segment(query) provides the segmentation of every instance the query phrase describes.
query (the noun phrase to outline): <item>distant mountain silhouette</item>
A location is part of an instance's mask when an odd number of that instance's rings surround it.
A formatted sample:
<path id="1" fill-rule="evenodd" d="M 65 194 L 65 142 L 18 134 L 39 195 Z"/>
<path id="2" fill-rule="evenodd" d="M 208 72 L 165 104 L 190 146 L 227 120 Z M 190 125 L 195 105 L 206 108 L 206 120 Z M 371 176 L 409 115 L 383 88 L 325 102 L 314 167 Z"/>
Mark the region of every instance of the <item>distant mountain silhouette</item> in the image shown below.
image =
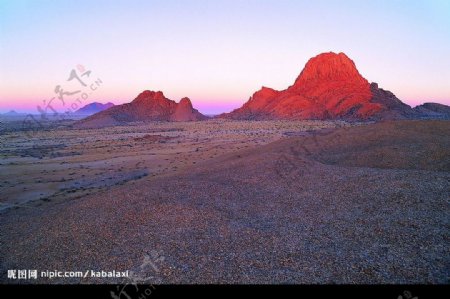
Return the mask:
<path id="1" fill-rule="evenodd" d="M 15 110 L 11 110 L 5 113 L 1 114 L 2 116 L 13 117 L 25 116 L 27 114 L 25 113 L 16 112 Z"/>
<path id="2" fill-rule="evenodd" d="M 17 116 L 20 114 L 14 110 L 11 110 L 7 112 L 2 115 L 9 116 Z"/>
<path id="3" fill-rule="evenodd" d="M 189 98 L 183 98 L 180 103 L 167 99 L 161 91 L 152 91 L 146 90 L 139 94 L 132 102 L 112 107 L 104 111 L 97 113 L 79 121 L 74 124 L 74 128 L 96 128 L 124 124 L 132 122 L 141 121 L 194 121 L 207 119 L 208 118 L 194 109 Z"/>
<path id="4" fill-rule="evenodd" d="M 95 102 L 88 104 L 79 109 L 74 112 L 74 114 L 81 115 L 91 115 L 105 110 L 109 108 L 114 106 L 114 104 L 110 102 L 104 104 L 96 102 Z"/>

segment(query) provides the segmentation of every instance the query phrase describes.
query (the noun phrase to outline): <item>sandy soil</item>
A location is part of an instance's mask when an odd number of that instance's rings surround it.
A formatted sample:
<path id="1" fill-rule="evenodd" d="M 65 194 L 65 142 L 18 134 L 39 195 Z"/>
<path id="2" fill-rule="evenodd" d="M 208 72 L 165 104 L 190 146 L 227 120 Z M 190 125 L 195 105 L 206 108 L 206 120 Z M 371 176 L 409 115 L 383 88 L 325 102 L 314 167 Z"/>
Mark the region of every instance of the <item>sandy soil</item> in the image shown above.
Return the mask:
<path id="1" fill-rule="evenodd" d="M 64 151 L 83 151 L 83 155 L 71 155 L 68 162 L 102 166 L 97 157 L 106 155 L 106 149 L 114 151 L 106 161 L 127 171 L 139 170 L 135 162 L 146 163 L 147 176 L 122 183 L 117 182 L 96 192 L 74 199 L 42 201 L 27 208 L 5 209 L 0 218 L 0 272 L 5 274 L 7 269 L 72 270 L 131 270 L 142 273 L 146 282 L 159 283 L 447 283 L 450 272 L 449 243 L 450 147 L 450 123 L 445 121 L 399 121 L 305 133 L 302 123 L 282 122 L 213 122 L 204 127 L 196 123 L 183 125 L 183 131 L 156 131 L 157 124 L 144 128 L 140 126 L 90 132 L 64 131 L 65 137 L 73 142 Z M 43 279 L 36 282 L 79 283 L 111 283 L 119 281 L 109 278 L 67 278 L 50 281 Z M 164 159 L 152 160 L 158 150 L 178 157 L 161 164 L 162 171 L 153 176 Z M 176 146 L 181 134 L 186 134 L 182 145 Z M 39 163 L 39 159 L 23 157 L 33 163 Z M 152 267 L 143 267 L 150 258 Z M 5 277 L 1 275 L 1 282 L 10 282 Z"/>
<path id="2" fill-rule="evenodd" d="M 67 121 L 61 123 L 53 122 L 44 126 L 45 130 L 33 132 L 25 132 L 21 130 L 22 121 L 6 121 L 6 130 L 0 136 L 1 171 L 0 175 L 0 210 L 21 206 L 40 205 L 42 201 L 71 199 L 105 190 L 109 187 L 140 179 L 146 180 L 151 177 L 176 172 L 181 169 L 226 153 L 257 145 L 266 144 L 292 132 L 349 125 L 342 122 L 301 121 L 295 122 L 274 121 L 268 122 L 239 122 L 220 120 L 212 120 L 204 122 L 153 122 L 145 124 L 137 123 L 132 126 L 125 126 L 93 130 L 70 130 L 71 123 Z"/>

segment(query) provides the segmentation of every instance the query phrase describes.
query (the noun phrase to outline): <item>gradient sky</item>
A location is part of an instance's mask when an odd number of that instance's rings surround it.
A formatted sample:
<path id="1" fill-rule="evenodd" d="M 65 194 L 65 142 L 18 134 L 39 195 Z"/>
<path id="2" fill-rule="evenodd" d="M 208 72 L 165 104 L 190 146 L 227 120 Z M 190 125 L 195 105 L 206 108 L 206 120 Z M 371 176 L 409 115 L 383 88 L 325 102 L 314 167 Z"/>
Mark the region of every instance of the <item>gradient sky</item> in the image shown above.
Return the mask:
<path id="1" fill-rule="evenodd" d="M 80 64 L 92 71 L 91 78 L 100 78 L 103 83 L 86 101 L 111 101 L 117 104 L 131 101 L 143 90 L 161 90 L 168 98 L 177 101 L 187 95 L 201 112 L 210 114 L 228 111 L 239 106 L 262 86 L 284 89 L 293 83 L 308 59 L 322 52 L 345 52 L 356 64 L 361 74 L 371 82 L 378 82 L 380 87 L 392 91 L 402 100 L 411 105 L 432 101 L 450 105 L 450 0 L 400 1 L 204 1 L 42 1 L 0 0 L 0 113 L 10 110 L 36 112 L 36 106 L 55 96 L 54 89 L 59 84 L 68 91 L 76 89 L 75 81 L 67 81 L 70 71 Z"/>

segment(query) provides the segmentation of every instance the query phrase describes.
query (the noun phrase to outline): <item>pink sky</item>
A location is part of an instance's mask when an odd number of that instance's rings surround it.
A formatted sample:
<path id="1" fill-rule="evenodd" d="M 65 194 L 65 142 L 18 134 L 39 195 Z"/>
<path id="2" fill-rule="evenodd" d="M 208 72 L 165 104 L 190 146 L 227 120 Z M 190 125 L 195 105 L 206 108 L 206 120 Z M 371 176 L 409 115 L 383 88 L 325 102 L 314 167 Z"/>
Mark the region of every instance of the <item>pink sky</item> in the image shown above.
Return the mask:
<path id="1" fill-rule="evenodd" d="M 78 88 L 73 81 L 67 82 L 69 72 L 80 63 L 92 71 L 91 76 L 103 80 L 103 85 L 90 95 L 87 101 L 122 103 L 131 101 L 143 90 L 161 90 L 168 98 L 177 101 L 186 95 L 202 113 L 211 114 L 229 111 L 242 105 L 252 94 L 263 86 L 281 90 L 292 84 L 309 58 L 323 52 L 344 52 L 355 62 L 361 74 L 371 82 L 377 82 L 381 88 L 392 91 L 400 99 L 413 106 L 429 101 L 450 104 L 450 1 L 444 1 L 351 1 L 183 1 L 115 1 L 106 5 L 101 1 L 71 1 L 11 1 L 0 2 L 0 112 L 11 110 L 36 112 L 36 106 L 55 95 L 54 90 L 58 84 L 69 90 Z"/>

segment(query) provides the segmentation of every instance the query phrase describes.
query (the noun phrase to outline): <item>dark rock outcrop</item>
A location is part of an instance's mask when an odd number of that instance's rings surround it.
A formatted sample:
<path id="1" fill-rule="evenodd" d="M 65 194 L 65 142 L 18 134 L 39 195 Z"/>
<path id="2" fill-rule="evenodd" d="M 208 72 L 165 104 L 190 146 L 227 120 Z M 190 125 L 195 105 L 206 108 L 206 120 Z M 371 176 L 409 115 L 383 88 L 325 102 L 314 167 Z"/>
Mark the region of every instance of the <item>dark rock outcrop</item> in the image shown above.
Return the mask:
<path id="1" fill-rule="evenodd" d="M 449 106 L 437 103 L 425 103 L 423 104 L 415 107 L 414 110 L 419 114 L 421 118 L 445 119 L 450 119 L 450 108 Z"/>

